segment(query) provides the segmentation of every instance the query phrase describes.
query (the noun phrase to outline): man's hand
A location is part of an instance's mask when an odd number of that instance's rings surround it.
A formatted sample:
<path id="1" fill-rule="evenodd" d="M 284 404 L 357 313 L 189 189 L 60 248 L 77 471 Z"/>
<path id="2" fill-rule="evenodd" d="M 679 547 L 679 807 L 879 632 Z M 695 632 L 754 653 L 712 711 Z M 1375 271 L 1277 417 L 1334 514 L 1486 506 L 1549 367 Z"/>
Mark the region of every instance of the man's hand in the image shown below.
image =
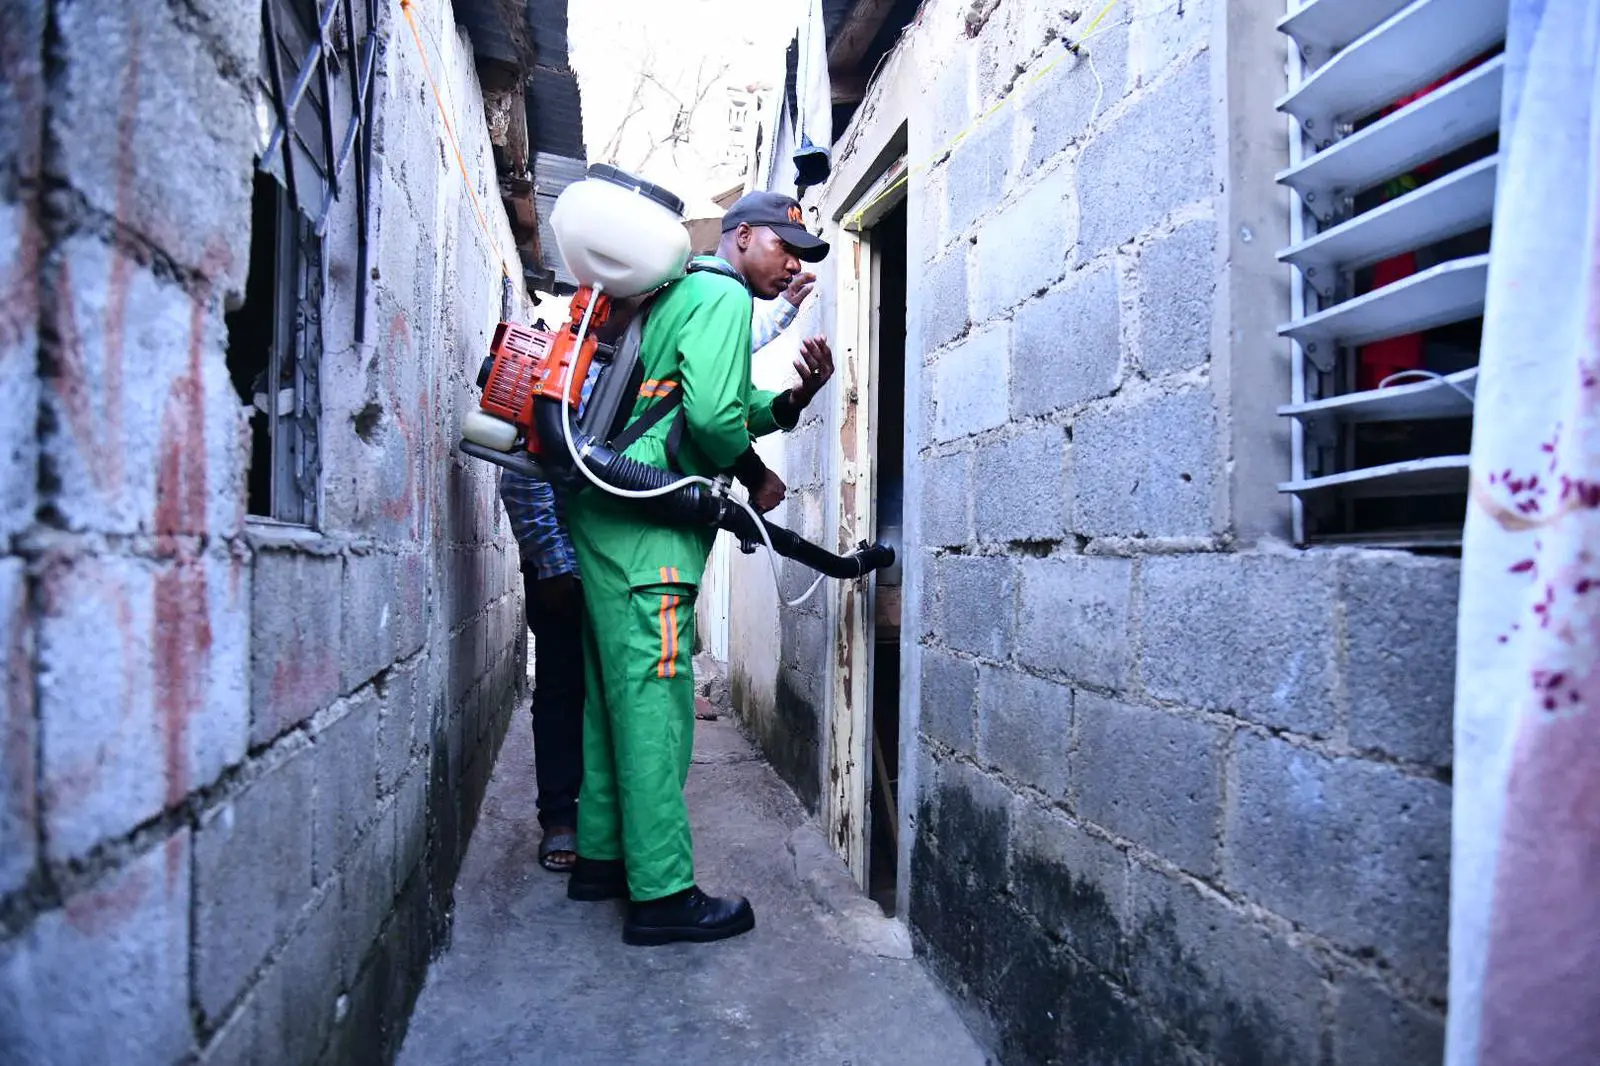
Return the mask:
<path id="1" fill-rule="evenodd" d="M 535 589 L 539 607 L 544 612 L 557 615 L 568 614 L 576 611 L 580 594 L 580 589 L 577 581 L 571 572 L 535 581 Z"/>
<path id="2" fill-rule="evenodd" d="M 791 400 L 799 409 L 804 409 L 833 375 L 834 365 L 830 347 L 825 337 L 813 337 L 802 340 L 800 357 L 795 360 L 794 365 L 800 376 L 800 384 L 790 389 Z"/>
<path id="3" fill-rule="evenodd" d="M 801 272 L 792 278 L 787 288 L 783 293 L 783 298 L 789 301 L 797 310 L 813 290 L 817 279 L 815 273 Z"/>
<path id="4" fill-rule="evenodd" d="M 747 486 L 750 490 L 750 502 L 757 512 L 764 514 L 769 512 L 783 502 L 786 492 L 786 486 L 777 473 L 769 468 L 764 471 L 762 479 L 756 486 Z"/>

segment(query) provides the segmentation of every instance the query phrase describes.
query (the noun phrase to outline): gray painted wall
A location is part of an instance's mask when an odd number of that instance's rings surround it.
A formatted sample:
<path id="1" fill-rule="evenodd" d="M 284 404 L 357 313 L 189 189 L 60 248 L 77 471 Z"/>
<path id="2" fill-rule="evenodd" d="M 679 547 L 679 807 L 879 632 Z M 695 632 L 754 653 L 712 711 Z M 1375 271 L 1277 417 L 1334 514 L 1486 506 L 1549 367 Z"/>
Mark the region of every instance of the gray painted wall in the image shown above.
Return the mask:
<path id="1" fill-rule="evenodd" d="M 0 395 L 4 400 L 0 636 L 9 666 L 0 699 L 0 1043 L 13 1063 L 288 1063 L 382 1061 L 395 1049 L 431 947 L 447 931 L 449 891 L 521 679 L 524 644 L 516 550 L 502 530 L 490 469 L 458 460 L 451 448 L 502 297 L 498 262 L 480 233 L 410 36 L 392 4 L 383 27 L 368 344 L 355 345 L 353 208 L 340 205 L 330 235 L 322 385 L 323 519 L 318 532 L 265 528 L 244 518 L 249 435 L 226 369 L 225 310 L 242 295 L 249 258 L 260 5 L 2 0 L 0 24 Z M 454 120 L 499 247 L 513 248 L 499 207 L 476 76 L 447 4 L 417 5 Z"/>
<path id="2" fill-rule="evenodd" d="M 1042 5 L 935 3 L 927 5 L 843 143 L 827 209 L 842 209 L 887 126 L 910 124 L 912 249 L 906 572 L 902 861 L 915 940 L 1010 1063 L 1425 1063 L 1439 1060 L 1445 995 L 1451 704 L 1457 564 L 1452 560 L 1366 550 L 1296 550 L 1288 545 L 1288 507 L 1273 488 L 1288 473 L 1288 437 L 1274 409 L 1288 398 L 1288 353 L 1271 328 L 1287 314 L 1287 277 L 1271 259 L 1287 228 L 1287 207 L 1270 180 L 1286 159 L 1286 128 L 1270 106 L 1282 89 L 1281 4 L 1131 1 L 1116 6 L 1077 60 L 1058 43 L 1085 30 Z M 778 690 L 816 691 L 797 660 L 780 664 Z M 784 648 L 810 645 L 809 620 L 785 616 Z M 825 764 L 820 741 L 811 753 L 811 777 Z M 820 723 L 827 709 L 815 696 L 805 709 Z"/>

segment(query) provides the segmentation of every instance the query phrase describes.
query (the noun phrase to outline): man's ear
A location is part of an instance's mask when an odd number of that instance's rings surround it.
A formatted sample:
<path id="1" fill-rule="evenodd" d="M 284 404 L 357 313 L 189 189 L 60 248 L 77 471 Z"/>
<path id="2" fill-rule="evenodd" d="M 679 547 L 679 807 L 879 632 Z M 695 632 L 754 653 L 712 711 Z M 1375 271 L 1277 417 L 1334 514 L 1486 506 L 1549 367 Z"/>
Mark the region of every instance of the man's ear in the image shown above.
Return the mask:
<path id="1" fill-rule="evenodd" d="M 754 229 L 749 223 L 741 223 L 736 230 L 736 243 L 741 253 L 749 251 L 754 235 Z"/>

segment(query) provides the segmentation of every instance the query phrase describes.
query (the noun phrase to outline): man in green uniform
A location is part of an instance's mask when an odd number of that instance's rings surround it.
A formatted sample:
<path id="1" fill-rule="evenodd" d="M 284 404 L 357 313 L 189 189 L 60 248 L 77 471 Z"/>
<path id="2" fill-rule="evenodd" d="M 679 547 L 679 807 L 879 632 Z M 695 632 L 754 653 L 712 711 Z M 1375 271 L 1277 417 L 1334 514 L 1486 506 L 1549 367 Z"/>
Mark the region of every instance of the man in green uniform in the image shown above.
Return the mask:
<path id="1" fill-rule="evenodd" d="M 695 884 L 690 830 L 683 790 L 690 765 L 695 718 L 692 661 L 696 594 L 716 530 L 652 524 L 633 503 L 590 488 L 571 497 L 567 512 L 589 614 L 585 650 L 584 772 L 578 815 L 578 861 L 568 888 L 573 899 L 632 898 L 623 939 L 632 944 L 719 940 L 753 929 L 754 915 L 746 899 L 707 896 Z M 799 204 L 778 194 L 759 192 L 745 196 L 725 216 L 717 256 L 699 258 L 689 275 L 667 287 L 652 303 L 640 346 L 645 379 L 631 418 L 662 402 L 681 402 L 681 415 L 662 419 L 626 451 L 628 456 L 658 467 L 704 476 L 731 473 L 748 488 L 752 505 L 764 513 L 781 503 L 786 487 L 755 453 L 752 438 L 794 424 L 834 371 L 825 339 L 808 338 L 796 363 L 802 383 L 782 394 L 755 390 L 750 382 L 752 294 L 769 300 L 783 292 L 804 262 L 824 258 L 828 245 L 805 229 Z"/>

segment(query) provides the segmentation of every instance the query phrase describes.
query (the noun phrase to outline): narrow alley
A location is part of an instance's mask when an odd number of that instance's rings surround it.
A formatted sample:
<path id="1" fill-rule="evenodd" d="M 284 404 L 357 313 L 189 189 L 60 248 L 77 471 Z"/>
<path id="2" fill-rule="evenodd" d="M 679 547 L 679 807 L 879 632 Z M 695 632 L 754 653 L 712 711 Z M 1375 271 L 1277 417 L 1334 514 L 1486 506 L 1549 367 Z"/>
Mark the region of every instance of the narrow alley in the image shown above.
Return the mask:
<path id="1" fill-rule="evenodd" d="M 876 910 L 854 888 L 793 795 L 726 717 L 699 723 L 688 792 L 699 868 L 708 887 L 747 893 L 758 916 L 754 934 L 707 948 L 687 944 L 641 951 L 621 944 L 621 907 L 614 903 L 573 903 L 565 897 L 566 881 L 539 868 L 532 749 L 526 716 L 519 715 L 508 732 L 455 891 L 453 929 L 448 948 L 431 968 L 399 1058 L 400 1066 L 604 1066 L 623 1063 L 722 1064 L 745 1066 L 982 1066 L 987 1060 L 939 988 L 910 955 L 901 926 L 858 909 Z"/>

